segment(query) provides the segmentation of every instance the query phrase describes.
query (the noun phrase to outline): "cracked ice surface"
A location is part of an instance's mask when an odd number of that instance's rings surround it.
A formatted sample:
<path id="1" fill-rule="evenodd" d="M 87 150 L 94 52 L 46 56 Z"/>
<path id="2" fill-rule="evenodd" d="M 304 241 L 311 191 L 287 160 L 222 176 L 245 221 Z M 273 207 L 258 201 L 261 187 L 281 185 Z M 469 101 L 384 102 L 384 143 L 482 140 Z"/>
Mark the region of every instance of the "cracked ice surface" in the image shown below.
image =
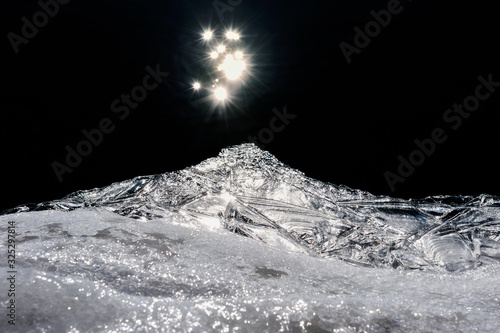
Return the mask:
<path id="1" fill-rule="evenodd" d="M 289 331 L 304 332 L 462 330 L 498 331 L 500 253 L 500 198 L 487 195 L 473 197 L 443 196 L 414 200 L 403 200 L 379 196 L 311 179 L 279 162 L 275 157 L 253 145 L 242 145 L 224 149 L 218 156 L 181 171 L 137 178 L 98 189 L 77 192 L 59 200 L 16 208 L 0 217 L 0 230 L 6 233 L 8 221 L 15 221 L 17 234 L 17 331 L 52 331 L 190 331 L 266 332 Z M 6 266 L 6 261 L 0 263 L 0 288 L 7 291 Z M 0 331 L 12 330 L 4 319 L 0 324 Z"/>

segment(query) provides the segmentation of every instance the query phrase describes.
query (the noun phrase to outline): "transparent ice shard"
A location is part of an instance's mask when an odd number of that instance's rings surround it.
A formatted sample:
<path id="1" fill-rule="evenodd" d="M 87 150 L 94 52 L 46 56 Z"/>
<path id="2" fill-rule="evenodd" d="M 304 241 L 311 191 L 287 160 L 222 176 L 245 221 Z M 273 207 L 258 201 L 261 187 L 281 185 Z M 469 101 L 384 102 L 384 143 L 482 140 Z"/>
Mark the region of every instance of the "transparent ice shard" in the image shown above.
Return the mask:
<path id="1" fill-rule="evenodd" d="M 298 251 L 317 257 L 334 258 L 364 266 L 407 269 L 461 271 L 500 261 L 500 198 L 491 195 L 467 196 L 437 196 L 416 200 L 405 200 L 382 196 L 314 180 L 278 161 L 274 156 L 252 144 L 244 144 L 223 149 L 219 156 L 206 160 L 195 166 L 179 171 L 156 175 L 138 177 L 102 188 L 76 192 L 62 199 L 35 205 L 20 206 L 5 213 L 51 209 L 69 211 L 85 207 L 103 208 L 120 215 L 147 221 L 173 214 L 180 214 L 194 221 L 218 221 L 220 228 L 270 244 L 285 251 Z"/>

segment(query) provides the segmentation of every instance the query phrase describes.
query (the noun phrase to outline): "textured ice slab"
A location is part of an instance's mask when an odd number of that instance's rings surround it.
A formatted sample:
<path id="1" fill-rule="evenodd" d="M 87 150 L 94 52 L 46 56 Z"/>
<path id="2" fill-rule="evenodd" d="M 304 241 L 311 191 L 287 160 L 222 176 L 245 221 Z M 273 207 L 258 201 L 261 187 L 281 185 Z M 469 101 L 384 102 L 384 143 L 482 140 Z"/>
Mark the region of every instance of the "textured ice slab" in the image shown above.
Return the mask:
<path id="1" fill-rule="evenodd" d="M 0 231 L 6 235 L 8 221 L 16 221 L 18 260 L 17 331 L 52 331 L 207 331 L 264 332 L 289 331 L 306 332 L 356 331 L 472 331 L 498 331 L 500 307 L 500 264 L 500 200 L 487 194 L 476 197 L 433 197 L 420 200 L 404 200 L 374 196 L 368 193 L 313 180 L 279 162 L 271 155 L 253 145 L 241 145 L 223 150 L 218 156 L 181 171 L 132 179 L 100 189 L 76 192 L 63 199 L 36 205 L 21 206 L 0 217 Z M 0 263 L 0 290 L 8 290 L 5 261 Z M 0 331 L 13 330 L 4 319 L 0 324 Z"/>
<path id="2" fill-rule="evenodd" d="M 225 149 L 216 157 L 181 171 L 151 176 L 139 177 L 99 189 L 76 192 L 63 199 L 28 207 L 19 207 L 12 211 L 43 210 L 47 209 L 66 210 L 88 207 L 100 207 L 124 216 L 145 220 L 164 218 L 167 214 L 174 213 L 199 222 L 209 220 L 230 231 L 271 244 L 286 250 L 305 252 L 311 255 L 336 258 L 367 266 L 435 270 L 445 269 L 450 271 L 470 269 L 485 263 L 500 261 L 500 199 L 489 195 L 453 197 L 449 196 L 431 197 L 421 200 L 400 200 L 388 197 L 377 197 L 367 193 L 314 180 L 279 162 L 275 157 L 253 145 L 248 144 Z"/>

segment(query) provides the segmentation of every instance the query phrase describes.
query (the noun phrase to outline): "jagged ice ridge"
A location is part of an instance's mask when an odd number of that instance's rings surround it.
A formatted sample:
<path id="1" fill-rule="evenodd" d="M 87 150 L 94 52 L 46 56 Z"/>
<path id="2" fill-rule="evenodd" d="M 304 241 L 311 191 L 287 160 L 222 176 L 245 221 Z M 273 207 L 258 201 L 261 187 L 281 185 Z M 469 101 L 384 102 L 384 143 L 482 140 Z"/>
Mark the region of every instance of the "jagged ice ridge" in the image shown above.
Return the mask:
<path id="1" fill-rule="evenodd" d="M 272 155 L 250 143 L 226 148 L 217 156 L 180 171 L 139 177 L 96 189 L 75 192 L 60 200 L 19 206 L 0 215 L 0 231 L 7 231 L 7 221 L 15 221 L 18 277 L 17 324 L 14 328 L 1 320 L 0 331 L 53 331 L 134 332 L 141 331 L 276 332 L 423 331 L 498 331 L 500 254 L 500 198 L 490 195 L 468 196 L 438 196 L 417 200 L 405 200 L 382 196 L 314 180 L 280 162 Z M 9 289 L 6 262 L 0 262 L 0 291 Z M 3 309 L 8 304 L 0 298 Z"/>

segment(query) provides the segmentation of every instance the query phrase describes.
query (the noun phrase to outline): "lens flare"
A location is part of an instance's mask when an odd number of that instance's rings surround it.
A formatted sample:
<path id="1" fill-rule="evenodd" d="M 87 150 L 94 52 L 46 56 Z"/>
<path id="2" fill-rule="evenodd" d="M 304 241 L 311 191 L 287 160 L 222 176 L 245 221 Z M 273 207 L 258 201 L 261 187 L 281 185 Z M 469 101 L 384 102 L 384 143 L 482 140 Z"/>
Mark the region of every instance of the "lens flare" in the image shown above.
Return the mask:
<path id="1" fill-rule="evenodd" d="M 241 74 L 245 68 L 245 62 L 242 60 L 235 60 L 233 56 L 229 54 L 224 61 L 218 68 L 219 70 L 223 70 L 225 73 L 227 78 L 231 80 L 237 79 Z"/>
<path id="2" fill-rule="evenodd" d="M 224 45 L 219 45 L 217 48 L 217 52 L 221 53 L 225 52 L 226 48 Z"/>
<path id="3" fill-rule="evenodd" d="M 199 81 L 193 78 L 192 83 L 192 90 L 195 90 L 200 100 L 205 100 L 205 97 L 209 97 L 214 103 L 214 107 L 225 109 L 230 106 L 234 106 L 240 99 L 239 93 L 242 88 L 248 84 L 244 80 L 254 77 L 248 67 L 253 68 L 252 57 L 243 52 L 247 50 L 241 40 L 241 35 L 236 30 L 228 29 L 222 27 L 215 29 L 203 28 L 201 34 L 203 43 L 203 47 L 205 51 L 204 64 L 207 73 L 203 74 L 197 74 L 197 78 L 202 77 L 205 79 Z"/>
<path id="4" fill-rule="evenodd" d="M 209 30 L 208 30 L 204 32 L 203 35 L 203 39 L 206 41 L 210 40 L 212 38 L 213 34 L 213 32 Z"/>
<path id="5" fill-rule="evenodd" d="M 236 51 L 234 55 L 235 58 L 237 59 L 241 59 L 243 58 L 243 54 L 242 51 Z"/>
<path id="6" fill-rule="evenodd" d="M 219 87 L 215 90 L 214 94 L 217 100 L 222 101 L 226 99 L 227 97 L 227 93 L 226 89 L 222 87 Z"/>
<path id="7" fill-rule="evenodd" d="M 226 38 L 232 40 L 238 40 L 240 38 L 239 34 L 235 33 L 237 32 L 232 31 L 228 31 L 226 34 Z"/>

